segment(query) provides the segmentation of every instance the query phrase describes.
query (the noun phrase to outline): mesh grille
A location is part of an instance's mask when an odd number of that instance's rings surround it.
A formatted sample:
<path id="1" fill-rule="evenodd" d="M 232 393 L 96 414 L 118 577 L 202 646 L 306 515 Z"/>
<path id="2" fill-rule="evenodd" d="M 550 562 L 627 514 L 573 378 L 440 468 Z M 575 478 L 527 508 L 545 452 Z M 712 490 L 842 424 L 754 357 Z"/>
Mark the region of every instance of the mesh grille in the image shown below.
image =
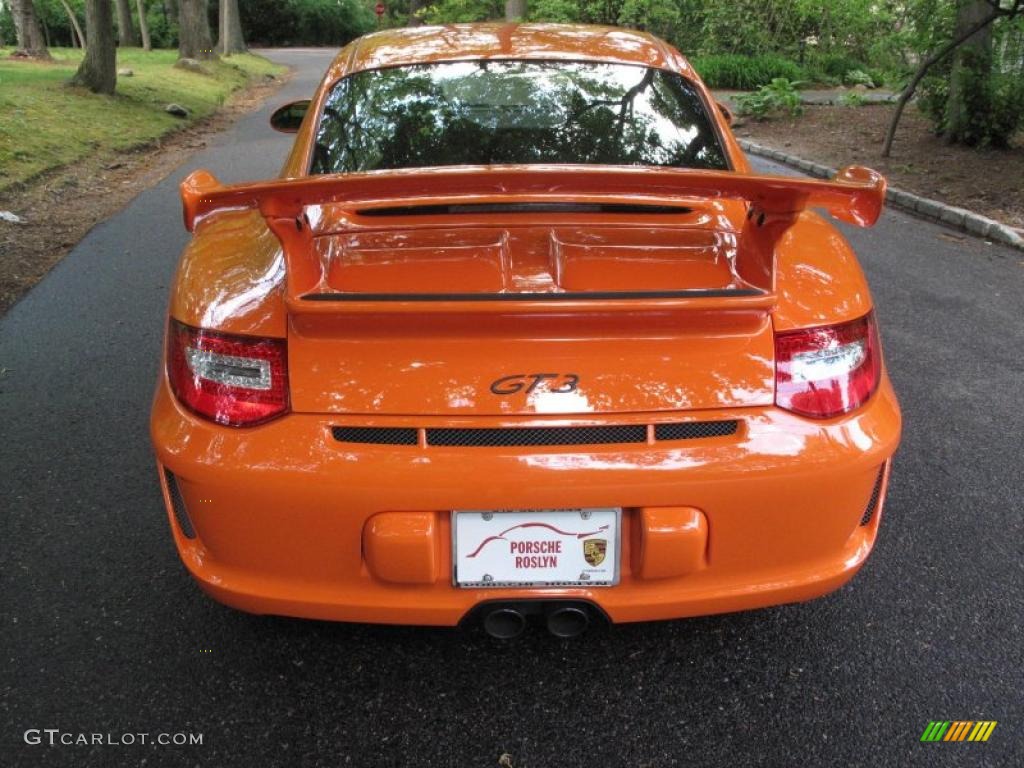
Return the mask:
<path id="1" fill-rule="evenodd" d="M 427 428 L 427 443 L 434 446 L 483 447 L 506 446 L 545 446 L 632 443 L 646 443 L 646 425 L 614 425 L 610 426 L 572 427 L 476 428 Z"/>
<path id="2" fill-rule="evenodd" d="M 439 447 L 507 447 L 642 444 L 647 442 L 647 424 L 567 427 L 448 428 L 426 428 L 427 445 Z M 418 429 L 410 427 L 345 427 L 337 426 L 332 428 L 333 438 L 340 442 L 363 444 L 414 446 L 418 444 Z M 662 424 L 655 427 L 656 439 L 662 441 L 687 440 L 728 436 L 737 433 L 739 421 L 734 420 Z"/>
<path id="3" fill-rule="evenodd" d="M 732 420 L 717 421 L 689 422 L 680 423 L 662 424 L 655 426 L 655 436 L 658 441 L 684 440 L 727 436 L 735 434 L 738 428 L 738 421 Z"/>
<path id="4" fill-rule="evenodd" d="M 165 475 L 171 506 L 180 530 L 185 537 L 191 539 L 195 538 L 195 532 L 187 512 L 184 501 L 174 475 L 169 470 L 165 469 Z"/>
<path id="5" fill-rule="evenodd" d="M 335 439 L 341 442 L 345 442 L 365 444 L 414 445 L 418 444 L 417 428 L 354 427 L 333 427 L 332 432 Z"/>
<path id="6" fill-rule="evenodd" d="M 866 526 L 871 522 L 878 504 L 884 476 L 885 466 L 883 465 L 880 469 L 869 499 L 868 503 L 860 521 L 860 526 Z"/>

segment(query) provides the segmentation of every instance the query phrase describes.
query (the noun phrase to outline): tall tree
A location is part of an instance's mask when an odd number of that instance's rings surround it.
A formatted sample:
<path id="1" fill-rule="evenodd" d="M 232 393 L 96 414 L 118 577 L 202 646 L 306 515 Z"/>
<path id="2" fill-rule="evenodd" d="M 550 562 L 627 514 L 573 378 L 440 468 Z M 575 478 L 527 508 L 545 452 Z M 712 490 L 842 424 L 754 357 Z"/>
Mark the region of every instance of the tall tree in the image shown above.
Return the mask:
<path id="1" fill-rule="evenodd" d="M 208 17 L 208 0 L 179 0 L 179 58 L 210 59 L 215 57 Z"/>
<path id="2" fill-rule="evenodd" d="M 219 38 L 217 46 L 218 52 L 224 55 L 229 55 L 239 53 L 244 53 L 247 49 L 243 34 L 240 18 L 238 0 L 220 0 L 219 17 Z"/>
<path id="3" fill-rule="evenodd" d="M 138 43 L 134 30 L 132 22 L 132 16 L 128 0 L 116 0 L 116 4 L 118 35 L 118 41 L 121 47 L 137 47 Z"/>
<path id="4" fill-rule="evenodd" d="M 80 26 L 76 15 L 66 0 L 59 0 L 68 16 L 73 29 L 74 38 L 77 42 L 77 47 L 86 48 L 86 38 Z"/>
<path id="5" fill-rule="evenodd" d="M 931 53 L 922 59 L 913 77 L 900 94 L 888 127 L 881 155 L 886 158 L 890 156 L 897 128 L 904 110 L 929 70 L 970 39 L 993 23 L 997 18 L 1013 19 L 1024 15 L 1024 0 L 994 0 L 983 0 L 982 4 L 987 6 L 987 13 L 972 23 L 957 31 L 950 40 L 940 45 Z"/>
<path id="6" fill-rule="evenodd" d="M 978 93 L 971 94 L 972 87 L 990 77 L 992 68 L 992 24 L 987 24 L 965 39 L 954 54 L 952 71 L 949 82 L 949 92 L 946 104 L 946 118 L 943 136 L 951 143 L 974 143 L 971 134 L 971 112 L 976 109 L 985 110 L 984 97 Z M 975 27 L 992 13 L 992 7 L 987 0 L 967 0 L 958 7 L 954 37 L 960 37 Z"/>
<path id="7" fill-rule="evenodd" d="M 10 0 L 10 8 L 14 25 L 17 44 L 16 55 L 40 58 L 50 58 L 43 33 L 32 0 Z"/>
<path id="8" fill-rule="evenodd" d="M 111 0 L 85 0 L 87 45 L 85 55 L 81 64 L 72 80 L 72 84 L 85 86 L 95 93 L 113 94 L 116 86 L 116 52 L 114 32 L 113 14 Z"/>
<path id="9" fill-rule="evenodd" d="M 505 17 L 507 21 L 520 21 L 525 19 L 526 13 L 526 0 L 505 0 Z"/>
<path id="10" fill-rule="evenodd" d="M 139 22 L 139 26 L 143 49 L 148 52 L 152 49 L 145 4 L 144 0 L 136 0 Z"/>

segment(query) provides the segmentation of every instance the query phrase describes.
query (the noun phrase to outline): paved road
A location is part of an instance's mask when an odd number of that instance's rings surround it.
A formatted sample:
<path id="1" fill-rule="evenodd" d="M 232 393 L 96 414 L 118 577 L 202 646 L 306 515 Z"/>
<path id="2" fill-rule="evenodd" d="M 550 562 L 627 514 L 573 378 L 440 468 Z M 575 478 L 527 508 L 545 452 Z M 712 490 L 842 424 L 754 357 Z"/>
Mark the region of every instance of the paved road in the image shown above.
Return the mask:
<path id="1" fill-rule="evenodd" d="M 875 230 L 849 232 L 871 276 L 894 378 L 905 409 L 906 430 L 878 547 L 862 574 L 839 593 L 809 604 L 703 619 L 621 627 L 566 643 L 538 633 L 507 647 L 450 630 L 353 626 L 247 616 L 218 606 L 194 589 L 175 556 L 158 494 L 146 426 L 163 326 L 167 284 L 184 242 L 175 185 L 193 167 L 206 166 L 228 181 L 269 176 L 282 158 L 288 140 L 268 130 L 268 107 L 240 122 L 167 179 L 97 228 L 0 322 L 0 660 L 0 763 L 7 765 L 197 765 L 212 766 L 323 765 L 493 766 L 508 752 L 514 766 L 619 765 L 1020 765 L 1024 755 L 1022 691 L 1022 440 L 1024 256 L 891 212 Z M 58 728 L 70 733 L 202 732 L 203 746 L 25 746 L 22 734 L 29 728 Z M 990 743 L 920 745 L 918 738 L 929 719 L 998 719 Z M 282 97 L 306 96 L 328 60 L 322 52 L 280 52 L 274 56 L 299 68 Z"/>

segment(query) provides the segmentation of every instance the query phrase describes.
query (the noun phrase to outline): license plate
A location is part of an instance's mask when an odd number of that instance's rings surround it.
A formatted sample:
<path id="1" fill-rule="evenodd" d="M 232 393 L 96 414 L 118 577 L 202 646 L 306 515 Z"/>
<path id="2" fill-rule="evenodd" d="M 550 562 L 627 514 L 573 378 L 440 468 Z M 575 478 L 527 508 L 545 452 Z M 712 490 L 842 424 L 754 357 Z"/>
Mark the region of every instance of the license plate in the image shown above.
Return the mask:
<path id="1" fill-rule="evenodd" d="M 453 562 L 453 584 L 462 587 L 501 587 L 610 586 L 618 583 L 621 508 L 584 508 L 576 509 L 460 510 L 452 512 Z"/>

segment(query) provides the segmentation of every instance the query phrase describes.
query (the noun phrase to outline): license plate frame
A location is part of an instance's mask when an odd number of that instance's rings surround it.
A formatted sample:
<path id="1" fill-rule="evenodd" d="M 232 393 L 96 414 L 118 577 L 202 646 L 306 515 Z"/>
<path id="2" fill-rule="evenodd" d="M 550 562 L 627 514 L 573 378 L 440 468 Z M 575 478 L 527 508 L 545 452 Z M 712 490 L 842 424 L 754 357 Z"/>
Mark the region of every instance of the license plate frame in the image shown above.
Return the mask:
<path id="1" fill-rule="evenodd" d="M 462 589 L 528 588 L 535 589 L 594 588 L 614 587 L 619 583 L 621 569 L 622 507 L 591 507 L 585 508 L 502 509 L 464 509 L 451 511 L 451 582 L 454 587 Z M 515 561 L 514 542 L 524 546 L 523 556 L 534 556 L 527 543 L 532 541 L 564 542 L 558 552 L 535 555 L 539 557 L 553 555 L 566 560 L 553 567 L 559 575 L 574 573 L 579 564 L 579 575 L 575 578 L 538 578 L 537 573 L 543 566 L 529 567 L 523 578 L 508 578 Z M 460 527 L 466 541 L 474 541 L 477 556 L 459 550 Z M 508 542 L 508 549 L 502 558 L 502 542 Z M 489 548 L 485 559 L 475 560 Z M 591 561 L 600 554 L 601 558 L 595 565 Z M 588 547 L 584 541 L 597 542 Z M 464 576 L 460 580 L 460 562 Z"/>

